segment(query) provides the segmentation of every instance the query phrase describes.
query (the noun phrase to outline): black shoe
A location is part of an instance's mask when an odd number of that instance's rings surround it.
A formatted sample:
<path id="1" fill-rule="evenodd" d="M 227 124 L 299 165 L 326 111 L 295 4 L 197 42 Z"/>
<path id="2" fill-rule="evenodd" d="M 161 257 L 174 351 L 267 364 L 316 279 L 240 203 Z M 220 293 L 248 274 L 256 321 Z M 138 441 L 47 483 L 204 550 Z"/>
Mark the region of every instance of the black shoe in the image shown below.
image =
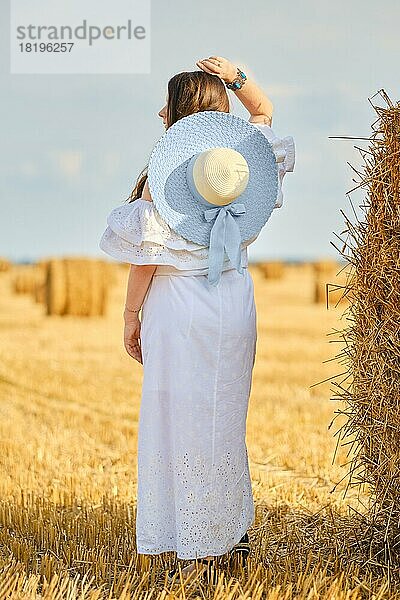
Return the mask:
<path id="1" fill-rule="evenodd" d="M 215 560 L 213 559 L 198 559 L 199 561 L 200 562 L 207 565 L 207 567 L 203 573 L 203 578 L 206 583 L 216 585 L 218 580 L 218 573 L 215 564 Z"/>
<path id="2" fill-rule="evenodd" d="M 248 556 L 250 552 L 250 546 L 248 533 L 246 532 L 239 542 L 230 550 L 229 555 L 230 559 L 234 561 L 234 560 L 238 560 L 239 564 L 245 567 L 247 560 Z"/>

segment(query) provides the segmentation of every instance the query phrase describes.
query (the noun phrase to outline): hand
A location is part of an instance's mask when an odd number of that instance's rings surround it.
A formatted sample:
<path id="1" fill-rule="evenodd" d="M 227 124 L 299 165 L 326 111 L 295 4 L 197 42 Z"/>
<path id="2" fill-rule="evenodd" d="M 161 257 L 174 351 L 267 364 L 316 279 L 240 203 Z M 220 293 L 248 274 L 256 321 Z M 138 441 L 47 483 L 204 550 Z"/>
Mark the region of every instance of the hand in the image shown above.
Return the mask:
<path id="1" fill-rule="evenodd" d="M 211 56 L 207 59 L 196 61 L 196 65 L 204 71 L 209 73 L 218 75 L 225 83 L 229 83 L 234 80 L 237 74 L 237 67 L 232 63 L 228 60 L 222 57 L 218 56 Z"/>
<path id="2" fill-rule="evenodd" d="M 143 364 L 142 354 L 141 350 L 140 339 L 140 330 L 141 324 L 138 316 L 131 316 L 125 321 L 124 334 L 124 345 L 126 350 L 129 355 L 140 363 Z"/>

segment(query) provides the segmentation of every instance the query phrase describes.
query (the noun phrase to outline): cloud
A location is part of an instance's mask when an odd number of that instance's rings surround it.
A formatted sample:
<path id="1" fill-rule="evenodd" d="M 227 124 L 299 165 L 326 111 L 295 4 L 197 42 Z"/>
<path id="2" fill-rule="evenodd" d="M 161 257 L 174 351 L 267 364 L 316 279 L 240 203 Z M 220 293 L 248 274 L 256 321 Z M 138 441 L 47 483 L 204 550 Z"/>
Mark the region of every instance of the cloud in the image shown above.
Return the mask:
<path id="1" fill-rule="evenodd" d="M 81 151 L 77 150 L 65 150 L 63 151 L 56 151 L 53 155 L 53 159 L 55 162 L 57 168 L 62 175 L 68 179 L 73 180 L 80 176 L 82 165 L 83 155 Z"/>

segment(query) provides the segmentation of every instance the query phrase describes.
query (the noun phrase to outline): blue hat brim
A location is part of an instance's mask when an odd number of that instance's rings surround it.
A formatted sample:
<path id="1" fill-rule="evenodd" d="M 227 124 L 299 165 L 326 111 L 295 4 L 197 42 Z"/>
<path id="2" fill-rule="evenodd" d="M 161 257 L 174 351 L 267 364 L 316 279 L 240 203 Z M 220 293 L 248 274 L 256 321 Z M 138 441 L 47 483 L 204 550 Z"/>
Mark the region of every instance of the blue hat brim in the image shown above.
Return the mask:
<path id="1" fill-rule="evenodd" d="M 188 164 L 193 155 L 218 146 L 233 148 L 244 156 L 249 166 L 249 177 L 247 186 L 243 193 L 232 202 L 244 203 L 246 212 L 236 218 L 243 242 L 258 234 L 271 215 L 278 195 L 278 169 L 274 152 L 270 143 L 261 131 L 255 126 L 242 118 L 232 114 L 218 111 L 202 111 L 182 118 L 168 128 L 155 145 L 150 156 L 148 168 L 148 182 L 151 195 L 156 209 L 172 229 L 190 241 L 208 246 L 212 224 L 204 219 L 204 211 L 208 208 L 193 196 L 187 181 L 186 172 Z"/>

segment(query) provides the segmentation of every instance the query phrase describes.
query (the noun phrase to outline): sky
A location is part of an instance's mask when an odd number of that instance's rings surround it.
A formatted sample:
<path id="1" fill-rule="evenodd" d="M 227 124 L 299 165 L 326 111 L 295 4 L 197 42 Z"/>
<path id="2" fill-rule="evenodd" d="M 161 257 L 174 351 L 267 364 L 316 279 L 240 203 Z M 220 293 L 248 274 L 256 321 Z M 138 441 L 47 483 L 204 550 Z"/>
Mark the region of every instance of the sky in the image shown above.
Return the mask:
<path id="1" fill-rule="evenodd" d="M 295 172 L 286 174 L 283 186 L 284 206 L 274 211 L 257 240 L 249 248 L 249 260 L 312 260 L 318 258 L 339 258 L 337 236 L 346 228 L 341 209 L 351 217 L 352 209 L 346 193 L 356 185 L 350 164 L 359 169 L 362 164 L 360 153 L 353 146 L 366 144 L 355 140 L 332 139 L 328 136 L 369 137 L 377 116 L 368 99 L 382 87 L 395 103 L 399 100 L 400 43 L 398 37 L 400 3 L 396 0 L 380 3 L 370 0 L 313 0 L 278 2 L 270 0 L 224 0 L 195 3 L 179 0 L 168 3 L 157 0 L 151 2 L 151 70 L 144 74 L 37 75 L 10 74 L 9 41 L 10 11 L 7 0 L 0 0 L 0 24 L 3 49 L 0 56 L 0 120 L 1 128 L 0 157 L 0 255 L 15 261 L 34 260 L 50 256 L 86 256 L 108 258 L 98 247 L 108 213 L 127 198 L 164 128 L 158 112 L 164 104 L 168 79 L 178 72 L 197 69 L 196 61 L 212 55 L 223 56 L 239 66 L 262 87 L 274 105 L 273 130 L 280 137 L 292 135 L 296 145 Z M 249 115 L 233 92 L 229 92 L 234 113 L 248 120 Z M 353 202 L 362 203 L 362 194 L 352 194 Z"/>

